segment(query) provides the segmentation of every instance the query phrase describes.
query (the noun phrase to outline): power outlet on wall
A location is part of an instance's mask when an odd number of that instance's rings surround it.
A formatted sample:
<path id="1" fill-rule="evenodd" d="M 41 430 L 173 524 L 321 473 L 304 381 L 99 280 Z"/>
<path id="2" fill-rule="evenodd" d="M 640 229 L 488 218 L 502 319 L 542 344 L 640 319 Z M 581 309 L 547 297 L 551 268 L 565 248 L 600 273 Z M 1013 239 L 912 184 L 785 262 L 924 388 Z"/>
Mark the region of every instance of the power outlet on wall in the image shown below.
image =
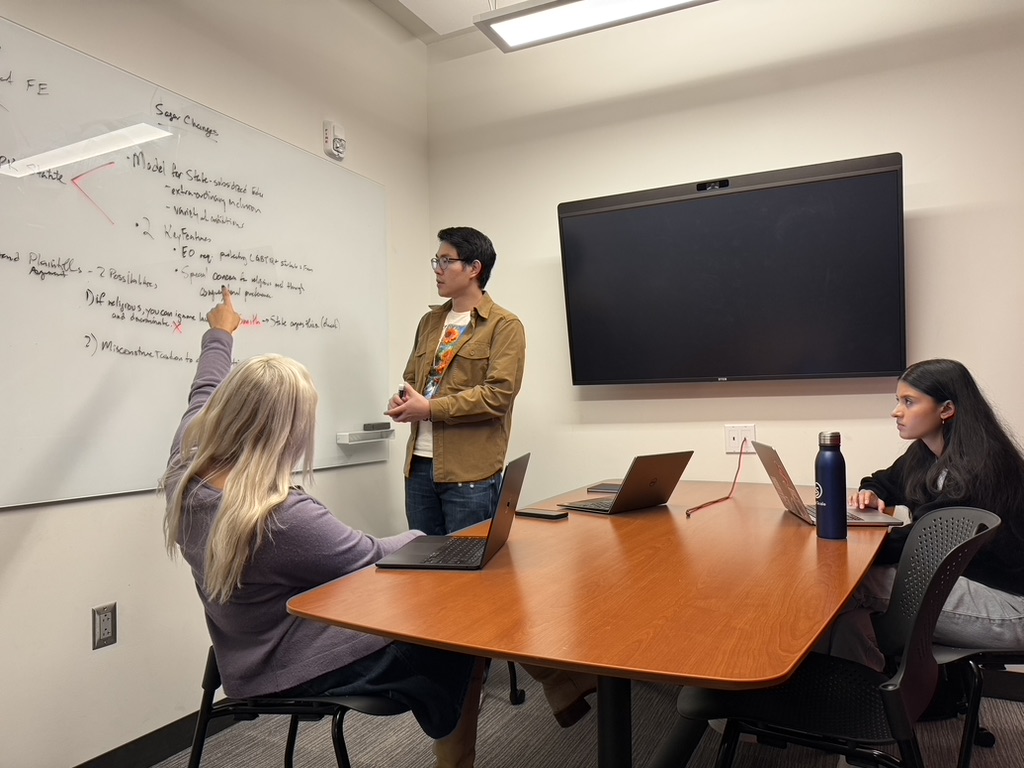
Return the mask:
<path id="1" fill-rule="evenodd" d="M 741 452 L 741 445 L 743 453 L 753 453 L 754 449 L 751 442 L 756 439 L 756 429 L 754 424 L 724 424 L 725 436 L 725 452 L 728 454 L 737 454 Z"/>
<path id="2" fill-rule="evenodd" d="M 108 646 L 116 643 L 117 633 L 116 602 L 106 604 L 92 608 L 92 626 L 93 650 Z"/>

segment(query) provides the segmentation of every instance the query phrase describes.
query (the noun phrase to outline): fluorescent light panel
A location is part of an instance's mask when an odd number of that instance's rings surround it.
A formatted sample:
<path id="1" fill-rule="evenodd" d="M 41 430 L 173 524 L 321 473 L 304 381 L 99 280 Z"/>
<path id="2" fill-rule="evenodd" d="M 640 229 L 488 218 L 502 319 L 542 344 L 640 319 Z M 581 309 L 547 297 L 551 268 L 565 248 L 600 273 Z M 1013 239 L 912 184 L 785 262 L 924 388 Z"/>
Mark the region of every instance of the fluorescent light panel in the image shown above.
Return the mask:
<path id="1" fill-rule="evenodd" d="M 714 0 L 531 0 L 474 17 L 474 22 L 504 53 L 589 32 L 709 2 Z"/>
<path id="2" fill-rule="evenodd" d="M 16 161 L 0 167 L 0 174 L 19 178 L 106 154 L 163 137 L 172 135 L 170 132 L 144 123 L 140 123 Z"/>

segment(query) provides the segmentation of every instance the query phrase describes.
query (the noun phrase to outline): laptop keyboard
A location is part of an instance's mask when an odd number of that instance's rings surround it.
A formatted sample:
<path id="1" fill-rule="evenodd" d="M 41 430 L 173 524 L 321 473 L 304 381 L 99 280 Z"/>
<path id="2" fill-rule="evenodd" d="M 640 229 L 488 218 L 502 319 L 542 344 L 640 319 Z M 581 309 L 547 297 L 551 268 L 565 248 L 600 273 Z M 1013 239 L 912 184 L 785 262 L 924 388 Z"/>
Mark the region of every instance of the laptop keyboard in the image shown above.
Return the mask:
<path id="1" fill-rule="evenodd" d="M 572 503 L 572 508 L 594 511 L 605 512 L 609 511 L 615 498 L 603 498 L 599 499 L 577 501 Z"/>
<path id="2" fill-rule="evenodd" d="M 459 565 L 476 563 L 481 561 L 485 545 L 486 539 L 477 537 L 454 537 L 423 561 L 432 565 L 434 563 Z"/>
<path id="3" fill-rule="evenodd" d="M 847 511 L 846 516 L 847 522 L 856 522 L 861 521 L 864 519 L 852 512 Z M 806 506 L 807 511 L 812 519 L 816 521 L 816 508 L 810 506 Z"/>

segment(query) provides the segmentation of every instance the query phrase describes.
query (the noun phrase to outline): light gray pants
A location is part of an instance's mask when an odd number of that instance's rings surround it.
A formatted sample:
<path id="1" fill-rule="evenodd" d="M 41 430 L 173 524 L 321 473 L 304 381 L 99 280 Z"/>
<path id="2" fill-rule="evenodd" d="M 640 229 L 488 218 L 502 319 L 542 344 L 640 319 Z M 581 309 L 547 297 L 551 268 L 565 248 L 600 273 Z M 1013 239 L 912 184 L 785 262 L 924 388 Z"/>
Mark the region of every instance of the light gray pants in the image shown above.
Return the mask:
<path id="1" fill-rule="evenodd" d="M 954 586 L 940 614 L 933 638 L 940 644 L 961 647 L 1024 649 L 1024 597 L 997 590 L 961 576 Z M 884 611 L 888 604 L 896 574 L 896 565 L 876 565 L 869 572 L 816 650 L 862 663 L 881 671 L 885 660 L 878 648 L 870 618 L 871 613 Z"/>

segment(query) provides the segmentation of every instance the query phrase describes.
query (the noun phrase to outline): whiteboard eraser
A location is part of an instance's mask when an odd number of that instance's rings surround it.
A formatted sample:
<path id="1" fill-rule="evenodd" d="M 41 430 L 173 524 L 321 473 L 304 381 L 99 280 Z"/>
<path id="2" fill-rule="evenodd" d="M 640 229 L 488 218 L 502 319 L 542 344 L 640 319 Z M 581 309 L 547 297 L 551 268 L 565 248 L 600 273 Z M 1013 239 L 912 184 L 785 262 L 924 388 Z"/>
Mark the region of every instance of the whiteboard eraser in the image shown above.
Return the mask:
<path id="1" fill-rule="evenodd" d="M 388 422 L 373 422 L 371 423 L 364 423 L 362 429 L 365 431 L 377 431 L 386 430 L 391 428 L 391 424 Z"/>

